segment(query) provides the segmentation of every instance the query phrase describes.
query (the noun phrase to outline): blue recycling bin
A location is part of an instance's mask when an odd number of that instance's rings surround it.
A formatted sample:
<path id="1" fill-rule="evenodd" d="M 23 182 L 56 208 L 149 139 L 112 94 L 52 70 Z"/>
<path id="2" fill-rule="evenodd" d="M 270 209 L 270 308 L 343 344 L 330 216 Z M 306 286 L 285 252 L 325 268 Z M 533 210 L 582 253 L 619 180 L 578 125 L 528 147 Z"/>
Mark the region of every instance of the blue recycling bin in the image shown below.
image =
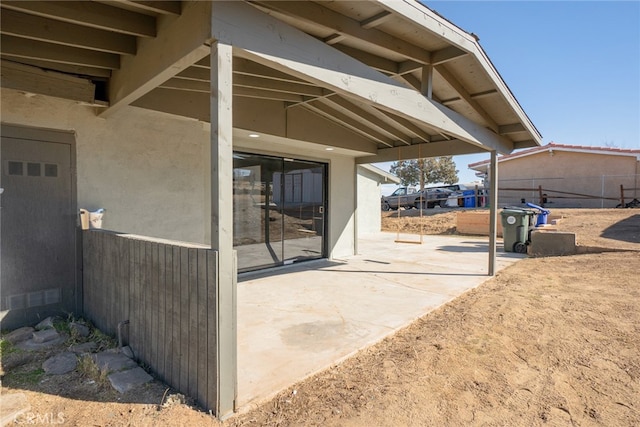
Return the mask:
<path id="1" fill-rule="evenodd" d="M 463 191 L 464 201 L 464 207 L 474 207 L 476 206 L 475 199 L 475 190 L 465 190 Z"/>
<path id="2" fill-rule="evenodd" d="M 536 227 L 542 226 L 547 224 L 547 218 L 550 212 L 550 211 L 532 203 L 526 203 L 527 206 L 538 210 L 537 216 L 537 220 L 535 226 Z"/>

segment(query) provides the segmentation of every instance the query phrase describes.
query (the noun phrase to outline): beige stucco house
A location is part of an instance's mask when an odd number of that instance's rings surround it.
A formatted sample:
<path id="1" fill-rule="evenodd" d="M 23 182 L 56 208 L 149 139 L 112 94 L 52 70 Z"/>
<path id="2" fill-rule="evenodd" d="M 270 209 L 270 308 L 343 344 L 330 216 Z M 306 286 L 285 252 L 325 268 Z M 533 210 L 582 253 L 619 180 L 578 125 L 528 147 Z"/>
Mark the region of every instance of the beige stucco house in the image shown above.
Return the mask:
<path id="1" fill-rule="evenodd" d="M 528 202 L 541 203 L 541 195 L 546 207 L 574 207 L 591 208 L 614 207 L 640 197 L 640 150 L 558 144 L 551 142 L 546 145 L 519 151 L 515 153 L 498 157 L 500 171 L 499 176 L 499 203 L 503 206 L 521 203 L 522 199 Z M 467 165 L 469 168 L 480 173 L 488 172 L 489 160 Z"/>
<path id="2" fill-rule="evenodd" d="M 414 0 L 382 0 L 326 2 L 219 1 L 124 1 L 29 2 L 1 1 L 1 173 L 2 328 L 11 328 L 63 310 L 84 315 L 109 334 L 123 326 L 137 355 L 167 383 L 195 397 L 202 406 L 222 417 L 234 411 L 236 391 L 236 279 L 239 272 L 355 254 L 358 232 L 369 227 L 358 213 L 365 202 L 357 196 L 357 165 L 412 158 L 485 152 L 495 156 L 540 144 L 541 137 L 473 35 L 467 33 Z M 106 209 L 102 227 L 112 232 L 79 229 L 78 209 Z M 495 262 L 495 233 L 489 245 L 490 274 Z"/>

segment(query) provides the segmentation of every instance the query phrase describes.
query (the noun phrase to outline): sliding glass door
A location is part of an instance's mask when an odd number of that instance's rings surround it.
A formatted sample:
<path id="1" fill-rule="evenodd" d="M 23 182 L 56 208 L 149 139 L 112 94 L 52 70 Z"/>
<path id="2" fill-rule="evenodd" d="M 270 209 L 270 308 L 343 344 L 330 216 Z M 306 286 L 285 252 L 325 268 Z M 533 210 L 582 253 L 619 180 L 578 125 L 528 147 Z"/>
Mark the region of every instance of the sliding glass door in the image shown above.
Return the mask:
<path id="1" fill-rule="evenodd" d="M 242 272 L 297 262 L 303 260 L 326 257 L 325 242 L 326 164 L 306 161 L 234 152 L 234 246 L 238 253 L 238 269 Z"/>

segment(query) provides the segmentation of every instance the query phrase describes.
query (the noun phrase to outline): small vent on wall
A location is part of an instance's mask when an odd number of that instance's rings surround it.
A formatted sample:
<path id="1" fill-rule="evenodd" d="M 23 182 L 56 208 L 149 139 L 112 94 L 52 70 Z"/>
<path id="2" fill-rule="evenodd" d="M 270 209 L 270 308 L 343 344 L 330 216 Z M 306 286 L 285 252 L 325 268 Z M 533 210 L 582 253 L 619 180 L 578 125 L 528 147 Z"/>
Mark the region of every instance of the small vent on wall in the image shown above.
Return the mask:
<path id="1" fill-rule="evenodd" d="M 22 309 L 47 305 L 61 303 L 61 289 L 57 288 L 39 291 L 8 296 L 6 300 L 8 310 Z"/>

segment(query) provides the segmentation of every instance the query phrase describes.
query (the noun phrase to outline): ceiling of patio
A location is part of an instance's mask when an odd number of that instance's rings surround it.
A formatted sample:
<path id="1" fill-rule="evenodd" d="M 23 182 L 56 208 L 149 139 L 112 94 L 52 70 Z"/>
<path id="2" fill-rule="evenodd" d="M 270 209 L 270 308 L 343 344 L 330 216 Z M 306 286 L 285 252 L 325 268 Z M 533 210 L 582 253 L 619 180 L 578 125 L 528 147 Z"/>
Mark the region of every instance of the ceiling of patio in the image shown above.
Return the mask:
<path id="1" fill-rule="evenodd" d="M 539 145 L 541 137 L 471 34 L 467 33 L 441 18 L 442 35 L 426 28 L 382 1 L 286 2 L 270 1 L 248 1 L 253 7 L 304 32 L 411 89 L 424 93 L 427 89 L 425 66 L 432 66 L 432 99 L 513 143 L 515 148 Z M 4 66 L 18 64 L 90 80 L 95 86 L 93 106 L 109 108 L 109 87 L 113 72 L 119 69 L 123 58 L 140 55 L 141 40 L 157 37 L 160 25 L 180 16 L 184 9 L 182 1 L 145 1 L 116 0 L 81 2 L 27 1 L 1 1 L 1 44 L 0 51 Z M 413 121 L 305 80 L 243 58 L 234 58 L 234 97 L 272 100 L 284 103 L 285 107 L 306 109 L 369 139 L 379 149 L 425 143 L 455 140 L 453 136 L 421 123 Z M 210 86 L 209 58 L 205 57 L 187 66 L 167 79 L 148 89 L 147 94 L 157 91 L 176 95 L 208 97 Z M 412 7 L 427 11 L 423 5 L 408 1 L 401 7 Z M 457 43 L 444 36 L 445 30 L 458 36 Z"/>

